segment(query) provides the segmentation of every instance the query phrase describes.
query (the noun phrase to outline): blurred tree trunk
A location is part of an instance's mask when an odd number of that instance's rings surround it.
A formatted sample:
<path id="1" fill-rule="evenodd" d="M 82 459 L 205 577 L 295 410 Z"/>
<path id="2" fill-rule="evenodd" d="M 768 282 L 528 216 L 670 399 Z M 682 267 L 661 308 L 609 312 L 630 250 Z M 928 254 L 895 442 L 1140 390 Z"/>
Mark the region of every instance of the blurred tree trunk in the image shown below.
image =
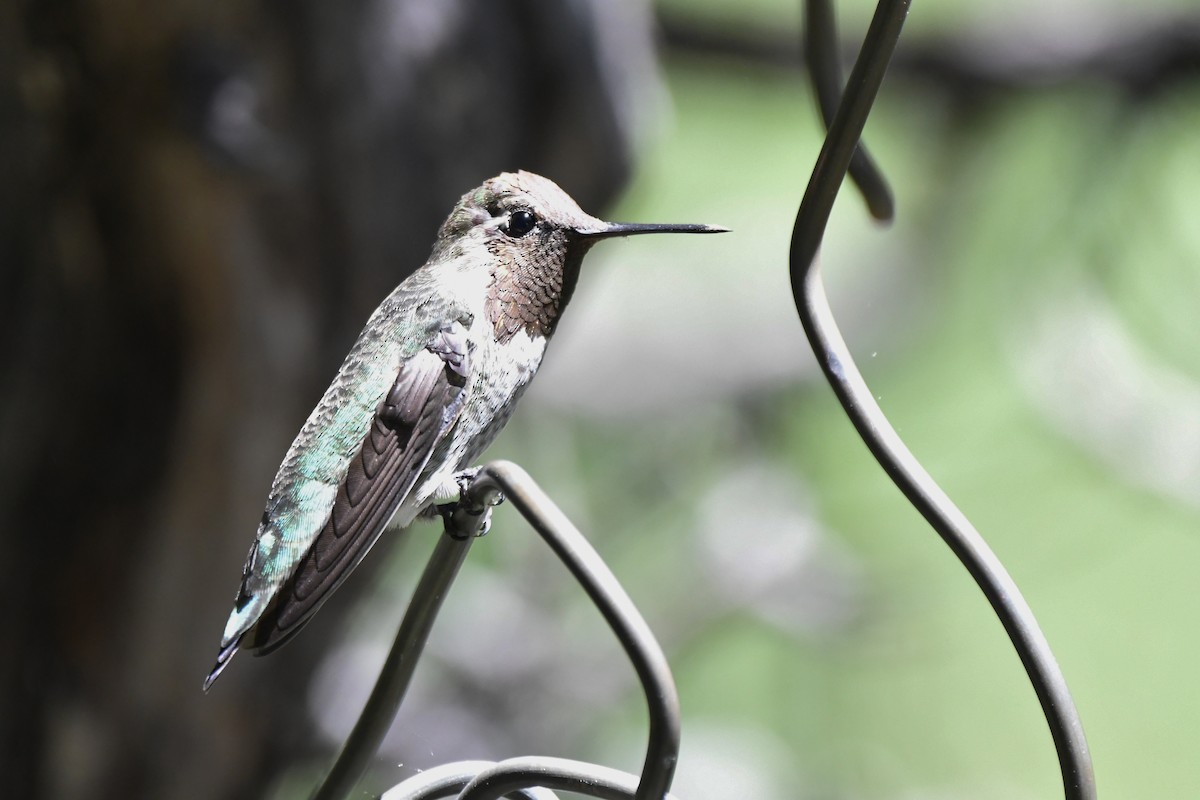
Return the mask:
<path id="1" fill-rule="evenodd" d="M 0 756 L 7 797 L 259 797 L 283 762 L 311 743 L 303 693 L 323 636 L 346 603 L 331 604 L 307 635 L 270 660 L 271 675 L 234 665 L 209 697 L 200 693 L 274 469 L 372 307 L 427 255 L 436 227 L 460 194 L 502 169 L 527 168 L 552 176 L 591 209 L 610 199 L 629 173 L 631 117 L 653 76 L 645 9 L 611 4 L 402 0 L 266 4 L 47 0 L 0 7 L 0 445 L 0 590 L 8 657 L 0 661 Z"/>

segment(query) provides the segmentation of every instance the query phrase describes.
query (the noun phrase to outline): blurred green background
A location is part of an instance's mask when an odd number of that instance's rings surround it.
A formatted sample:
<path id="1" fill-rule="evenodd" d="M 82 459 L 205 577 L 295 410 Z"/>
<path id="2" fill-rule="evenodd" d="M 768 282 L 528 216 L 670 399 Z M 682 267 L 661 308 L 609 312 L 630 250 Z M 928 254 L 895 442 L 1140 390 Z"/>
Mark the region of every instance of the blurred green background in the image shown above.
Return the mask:
<path id="1" fill-rule="evenodd" d="M 674 792 L 686 800 L 742 798 L 1054 798 L 1062 793 L 1053 744 L 1021 665 L 975 584 L 869 457 L 817 370 L 792 305 L 786 261 L 792 221 L 824 135 L 799 61 L 800 4 L 786 0 L 537 3 L 365 0 L 336 4 L 136 4 L 68 0 L 0 12 L 0 319 L 3 323 L 0 468 L 0 602 L 7 647 L 22 657 L 0 662 L 0 774 L 20 797 L 306 797 L 359 713 L 438 527 L 426 525 L 377 551 L 291 646 L 267 659 L 239 658 L 208 697 L 200 693 L 272 473 L 372 307 L 421 258 L 453 199 L 499 169 L 541 170 L 606 219 L 726 224 L 722 237 L 649 237 L 602 243 L 591 255 L 540 376 L 488 457 L 519 461 L 594 542 L 663 642 L 683 696 L 683 749 Z M 1183 797 L 1200 784 L 1193 729 L 1199 714 L 1194 566 L 1200 561 L 1200 349 L 1195 346 L 1200 270 L 1200 17 L 1191 1 L 987 4 L 917 0 L 865 136 L 898 198 L 895 224 L 874 224 L 851 186 L 840 195 L 820 257 L 833 308 L 867 381 L 908 446 L 990 542 L 1039 618 L 1079 705 L 1104 798 Z M 633 673 L 595 611 L 517 514 L 502 506 L 453 588 L 407 700 L 361 791 L 380 789 L 447 760 L 539 753 L 593 760 L 634 771 L 641 765 L 646 722 Z M 848 59 L 869 22 L 870 4 L 838 4 Z"/>

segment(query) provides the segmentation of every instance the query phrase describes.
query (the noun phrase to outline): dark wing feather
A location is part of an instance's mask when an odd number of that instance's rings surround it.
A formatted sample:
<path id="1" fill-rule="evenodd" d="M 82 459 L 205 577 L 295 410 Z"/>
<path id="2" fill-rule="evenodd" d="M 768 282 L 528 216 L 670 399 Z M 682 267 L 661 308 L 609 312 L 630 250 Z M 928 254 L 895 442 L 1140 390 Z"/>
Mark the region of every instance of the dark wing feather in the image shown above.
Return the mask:
<path id="1" fill-rule="evenodd" d="M 324 528 L 243 644 L 263 655 L 292 638 L 362 559 L 415 485 L 435 448 L 453 424 L 461 408 L 468 365 L 467 344 L 460 325 L 443 329 L 429 346 L 404 363 L 391 390 L 378 409 L 361 448 L 351 462 Z"/>

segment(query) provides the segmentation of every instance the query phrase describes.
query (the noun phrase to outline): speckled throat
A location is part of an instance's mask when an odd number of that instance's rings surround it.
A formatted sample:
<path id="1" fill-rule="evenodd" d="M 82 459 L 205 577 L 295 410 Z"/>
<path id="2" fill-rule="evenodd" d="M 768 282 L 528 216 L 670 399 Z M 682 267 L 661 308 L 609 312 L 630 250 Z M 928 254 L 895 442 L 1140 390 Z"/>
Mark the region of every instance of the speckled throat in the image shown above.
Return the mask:
<path id="1" fill-rule="evenodd" d="M 495 260 L 485 306 L 488 321 L 492 325 L 496 340 L 504 344 L 523 328 L 530 337 L 538 336 L 548 338 L 553 334 L 559 318 L 574 291 L 582 259 L 593 242 L 586 239 L 567 239 L 546 235 L 529 257 L 516 259 L 506 258 L 508 254 L 497 247 L 489 247 Z"/>

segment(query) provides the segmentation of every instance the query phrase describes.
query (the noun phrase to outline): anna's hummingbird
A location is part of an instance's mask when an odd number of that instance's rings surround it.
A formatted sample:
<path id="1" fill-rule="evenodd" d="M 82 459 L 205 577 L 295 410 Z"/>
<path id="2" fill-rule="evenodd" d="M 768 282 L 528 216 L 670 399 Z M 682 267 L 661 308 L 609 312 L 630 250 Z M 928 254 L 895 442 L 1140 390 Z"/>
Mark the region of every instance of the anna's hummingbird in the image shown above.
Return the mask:
<path id="1" fill-rule="evenodd" d="M 455 502 L 473 471 L 466 469 L 499 433 L 541 362 L 547 344 L 574 289 L 583 255 L 600 238 L 659 232 L 707 233 L 725 230 L 707 225 L 610 224 L 587 214 L 553 182 L 532 173 L 500 174 L 464 196 L 441 227 L 428 262 L 405 280 L 375 309 L 332 383 L 293 441 L 273 482 L 214 667 L 204 683 L 206 691 L 240 646 L 264 655 L 293 637 L 360 561 L 389 524 L 404 527 L 431 506 Z"/>

